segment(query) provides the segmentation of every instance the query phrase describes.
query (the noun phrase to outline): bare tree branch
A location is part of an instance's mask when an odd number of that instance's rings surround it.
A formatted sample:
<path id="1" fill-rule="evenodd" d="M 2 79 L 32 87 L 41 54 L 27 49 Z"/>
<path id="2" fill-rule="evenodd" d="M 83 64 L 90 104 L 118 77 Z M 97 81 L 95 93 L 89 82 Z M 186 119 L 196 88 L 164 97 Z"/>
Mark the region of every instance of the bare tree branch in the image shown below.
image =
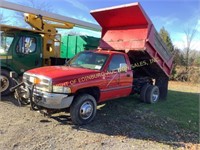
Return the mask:
<path id="1" fill-rule="evenodd" d="M 185 52 L 186 50 L 185 59 L 186 63 L 184 64 L 186 64 L 185 69 L 187 74 L 186 79 L 187 80 L 189 80 L 190 70 L 190 66 L 192 62 L 190 62 L 194 60 L 191 59 L 192 43 L 197 32 L 196 27 L 198 26 L 193 27 L 195 28 L 190 27 L 186 28 L 188 29 L 184 31 L 186 38 L 186 43 Z"/>
<path id="2" fill-rule="evenodd" d="M 55 12 L 54 8 L 52 7 L 50 3 L 42 1 L 28 0 L 27 0 L 22 3 L 18 3 L 18 4 L 34 8 L 40 10 L 50 12 Z M 21 20 L 24 18 L 24 13 L 18 12 L 17 11 L 15 17 Z M 29 25 L 24 22 L 23 25 L 24 27 L 28 27 Z"/>
<path id="3" fill-rule="evenodd" d="M 6 19 L 5 17 L 3 13 L 4 12 L 0 12 L 0 23 L 2 24 L 6 24 L 8 21 L 7 17 Z"/>

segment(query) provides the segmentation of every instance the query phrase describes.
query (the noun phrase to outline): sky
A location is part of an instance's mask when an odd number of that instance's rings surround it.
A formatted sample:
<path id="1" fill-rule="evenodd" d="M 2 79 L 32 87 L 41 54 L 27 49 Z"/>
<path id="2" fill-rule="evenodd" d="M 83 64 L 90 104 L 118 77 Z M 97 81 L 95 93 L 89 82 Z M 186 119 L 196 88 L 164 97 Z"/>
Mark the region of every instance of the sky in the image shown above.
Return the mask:
<path id="1" fill-rule="evenodd" d="M 114 6 L 136 2 L 140 3 L 144 10 L 151 20 L 158 31 L 163 27 L 168 31 L 172 40 L 173 44 L 177 47 L 181 49 L 185 48 L 185 42 L 186 38 L 185 33 L 187 31 L 197 30 L 196 31 L 192 44 L 192 48 L 200 51 L 200 0 L 139 0 L 135 1 L 131 0 L 32 0 L 35 4 L 39 6 L 42 2 L 46 3 L 53 12 L 59 14 L 70 17 L 89 22 L 98 24 L 97 23 L 90 14 L 91 10 L 97 9 Z M 11 17 L 15 13 L 2 8 L 0 12 L 3 12 L 4 16 L 10 18 L 9 24 L 15 25 L 20 24 L 19 21 L 14 19 L 16 17 Z M 87 34 L 95 36 L 100 37 L 100 33 L 75 28 L 73 31 L 78 32 L 82 34 Z M 24 5 L 28 5 L 27 0 L 7 0 L 7 1 Z"/>

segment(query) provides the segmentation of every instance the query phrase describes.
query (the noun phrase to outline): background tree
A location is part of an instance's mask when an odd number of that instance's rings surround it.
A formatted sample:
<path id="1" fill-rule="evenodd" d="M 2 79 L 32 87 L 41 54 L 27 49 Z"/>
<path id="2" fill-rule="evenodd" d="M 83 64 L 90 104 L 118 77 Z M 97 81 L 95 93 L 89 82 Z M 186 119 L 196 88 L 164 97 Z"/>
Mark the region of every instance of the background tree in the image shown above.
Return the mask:
<path id="1" fill-rule="evenodd" d="M 34 0 L 27 0 L 22 3 L 18 2 L 18 4 L 26 6 L 40 10 L 50 12 L 55 12 L 55 10 L 50 3 L 47 2 L 49 1 L 42 1 L 36 0 L 38 1 Z M 24 19 L 24 13 L 18 12 L 17 11 L 15 17 L 22 20 Z M 26 27 L 30 26 L 24 22 L 23 21 L 22 26 Z"/>
<path id="2" fill-rule="evenodd" d="M 8 22 L 8 18 L 7 20 L 6 18 L 3 13 L 4 12 L 0 12 L 0 23 L 2 24 L 6 24 Z"/>
<path id="3" fill-rule="evenodd" d="M 162 27 L 159 32 L 159 34 L 166 45 L 168 49 L 172 52 L 174 52 L 174 46 L 172 42 L 169 34 L 167 30 L 163 27 Z"/>
<path id="4" fill-rule="evenodd" d="M 186 31 L 185 29 L 185 35 L 186 39 L 185 46 L 184 52 L 185 50 L 185 62 L 186 60 L 185 65 L 186 77 L 186 81 L 189 81 L 189 78 L 191 70 L 190 65 L 191 67 L 192 63 L 194 60 L 191 56 L 192 52 L 191 54 L 192 50 L 192 43 L 196 33 L 196 28 L 188 27 Z"/>
<path id="5" fill-rule="evenodd" d="M 197 31 L 196 28 L 192 27 L 188 28 L 184 31 L 185 35 L 185 41 L 183 44 L 185 48 L 183 49 L 181 49 L 175 48 L 173 44 L 169 34 L 165 28 L 163 27 L 162 26 L 159 33 L 164 42 L 169 50 L 171 51 L 174 56 L 174 62 L 173 60 L 174 66 L 174 67 L 172 71 L 172 74 L 170 79 L 174 80 L 185 81 L 191 81 L 196 82 L 200 71 L 198 73 L 198 69 L 195 69 L 194 66 L 198 66 L 198 65 L 200 61 L 200 56 L 199 52 L 192 49 L 192 43 L 194 39 L 195 35 Z"/>
<path id="6" fill-rule="evenodd" d="M 180 51 L 179 49 L 175 49 L 169 34 L 167 30 L 163 27 L 162 27 L 159 32 L 159 34 L 163 41 L 166 45 L 169 50 L 172 54 L 172 55 L 176 55 L 174 57 L 174 62 L 173 62 L 174 64 L 171 77 L 169 78 L 173 80 L 174 80 L 176 75 L 176 68 L 177 64 L 180 60 L 179 56 L 180 52 Z"/>

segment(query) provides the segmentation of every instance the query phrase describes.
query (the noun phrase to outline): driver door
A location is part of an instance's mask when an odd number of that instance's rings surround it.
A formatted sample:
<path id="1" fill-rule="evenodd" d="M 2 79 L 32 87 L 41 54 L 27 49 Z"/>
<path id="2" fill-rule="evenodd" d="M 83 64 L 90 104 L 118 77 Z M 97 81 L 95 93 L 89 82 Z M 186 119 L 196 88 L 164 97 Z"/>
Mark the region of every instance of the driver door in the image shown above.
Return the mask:
<path id="1" fill-rule="evenodd" d="M 107 69 L 107 73 L 105 73 L 105 77 L 106 83 L 104 87 L 106 87 L 101 91 L 102 93 L 102 101 L 109 99 L 112 99 L 121 97 L 126 96 L 130 94 L 131 86 L 131 82 L 132 80 L 130 79 L 130 82 L 127 82 L 127 76 L 126 77 L 127 72 L 120 72 L 120 65 L 122 64 L 127 65 L 126 60 L 123 54 L 115 54 L 111 56 L 111 60 L 110 61 Z M 129 78 L 131 77 L 128 77 Z M 126 84 L 127 83 L 129 84 Z M 130 86 L 127 86 L 128 85 Z"/>

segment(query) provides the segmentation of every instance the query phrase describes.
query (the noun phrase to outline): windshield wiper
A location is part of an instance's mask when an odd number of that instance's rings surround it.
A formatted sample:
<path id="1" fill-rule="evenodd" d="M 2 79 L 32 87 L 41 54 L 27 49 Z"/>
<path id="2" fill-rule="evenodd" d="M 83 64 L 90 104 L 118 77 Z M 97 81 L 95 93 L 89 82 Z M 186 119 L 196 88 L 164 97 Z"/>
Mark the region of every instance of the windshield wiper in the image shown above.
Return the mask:
<path id="1" fill-rule="evenodd" d="M 72 64 L 70 65 L 69 63 L 69 66 L 73 67 L 84 68 L 83 66 L 76 64 Z"/>
<path id="2" fill-rule="evenodd" d="M 92 70 L 99 70 L 97 69 L 93 68 L 95 69 L 91 68 L 85 67 L 84 68 Z"/>

